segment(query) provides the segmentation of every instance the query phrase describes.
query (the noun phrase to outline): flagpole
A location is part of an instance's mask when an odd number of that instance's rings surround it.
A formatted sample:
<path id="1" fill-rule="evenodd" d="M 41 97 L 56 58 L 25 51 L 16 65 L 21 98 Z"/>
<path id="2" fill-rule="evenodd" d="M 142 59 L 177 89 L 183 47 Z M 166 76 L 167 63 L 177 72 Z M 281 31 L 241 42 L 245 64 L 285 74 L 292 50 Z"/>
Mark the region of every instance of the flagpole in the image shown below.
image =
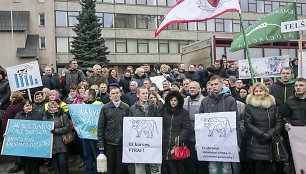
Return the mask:
<path id="1" fill-rule="evenodd" d="M 245 46 L 246 48 L 248 61 L 250 73 L 251 75 L 252 84 L 254 85 L 255 83 L 253 71 L 253 69 L 250 57 L 249 47 L 246 40 L 245 30 L 244 29 L 242 17 L 241 13 L 239 13 L 240 22 L 243 35 Z"/>
<path id="2" fill-rule="evenodd" d="M 302 55 L 303 55 L 302 52 L 303 52 L 302 47 L 302 40 L 303 38 L 302 31 L 299 31 L 299 38 L 298 43 L 300 59 L 297 61 L 301 61 L 299 62 L 299 66 L 301 66 L 299 70 L 300 71 L 299 74 L 300 72 L 300 77 L 303 77 L 303 63 L 302 58 L 303 60 Z M 296 16 L 296 20 L 298 20 L 297 15 L 297 5 L 296 7 L 297 0 L 295 0 L 295 3 L 294 4 L 296 8 L 295 7 L 296 11 L 295 9 Z"/>

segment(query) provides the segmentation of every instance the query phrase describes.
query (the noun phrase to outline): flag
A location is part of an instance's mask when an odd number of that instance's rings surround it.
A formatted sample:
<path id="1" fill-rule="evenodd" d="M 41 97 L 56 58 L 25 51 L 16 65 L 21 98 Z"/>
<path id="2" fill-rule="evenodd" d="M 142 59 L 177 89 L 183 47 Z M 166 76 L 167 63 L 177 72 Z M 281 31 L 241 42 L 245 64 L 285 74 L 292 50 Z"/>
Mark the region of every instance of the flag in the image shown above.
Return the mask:
<path id="1" fill-rule="evenodd" d="M 273 42 L 289 40 L 294 40 L 298 39 L 298 32 L 281 33 L 281 23 L 287 21 L 297 20 L 296 9 L 295 3 L 291 3 L 288 5 L 273 11 L 267 15 L 257 21 L 252 25 L 245 30 L 246 39 L 246 43 L 247 43 L 249 47 Z M 245 43 L 243 37 L 243 33 L 241 32 L 235 36 L 231 44 L 230 52 L 234 52 L 245 48 Z"/>
<path id="2" fill-rule="evenodd" d="M 178 23 L 199 22 L 215 18 L 227 12 L 240 12 L 239 0 L 178 0 L 177 2 L 164 17 L 164 18 L 157 30 L 155 32 L 155 37 L 164 29 L 170 25 L 171 24 Z"/>

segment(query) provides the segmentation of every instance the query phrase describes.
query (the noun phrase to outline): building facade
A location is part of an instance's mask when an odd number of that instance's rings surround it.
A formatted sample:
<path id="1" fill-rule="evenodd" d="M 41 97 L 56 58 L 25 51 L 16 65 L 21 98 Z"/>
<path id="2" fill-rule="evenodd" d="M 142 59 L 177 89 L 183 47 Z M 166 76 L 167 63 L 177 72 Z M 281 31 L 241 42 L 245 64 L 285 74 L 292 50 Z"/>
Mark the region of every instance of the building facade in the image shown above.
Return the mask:
<path id="1" fill-rule="evenodd" d="M 154 33 L 159 24 L 164 14 L 175 4 L 176 0 L 96 0 L 96 11 L 99 18 L 102 31 L 102 35 L 105 39 L 110 52 L 108 56 L 111 65 L 140 65 L 146 63 L 152 64 L 161 63 L 174 64 L 182 61 L 182 48 L 186 46 L 212 37 L 223 38 L 232 38 L 235 33 L 240 32 L 240 21 L 237 13 L 227 13 L 217 18 L 204 22 L 180 24 L 174 24 L 170 26 L 165 30 L 156 38 L 154 38 Z M 26 30 L 14 31 L 12 35 L 11 30 L 0 30 L 0 41 L 7 43 L 5 47 L 6 53 L 2 53 L 1 59 L 10 59 L 5 63 L 1 65 L 5 67 L 20 63 L 37 59 L 42 66 L 48 65 L 54 67 L 61 68 L 65 66 L 69 60 L 74 56 L 70 54 L 72 37 L 75 35 L 72 29 L 77 22 L 76 17 L 82 9 L 78 0 L 14 0 L 12 1 L 0 1 L 0 10 L 7 14 L 12 10 L 17 16 L 21 12 L 27 12 L 29 16 Z M 255 21 L 273 10 L 286 5 L 291 2 L 295 2 L 295 0 L 274 0 L 270 1 L 262 0 L 240 0 L 244 21 L 244 25 L 248 26 L 254 23 Z M 297 0 L 297 11 L 300 20 L 306 18 L 306 4 L 305 0 Z M 30 45 L 35 46 L 36 42 L 36 53 L 28 54 Z M 33 45 L 30 40 L 37 40 Z M 306 37 L 306 32 L 304 32 L 304 40 Z M 223 54 L 227 54 L 226 49 Z"/>

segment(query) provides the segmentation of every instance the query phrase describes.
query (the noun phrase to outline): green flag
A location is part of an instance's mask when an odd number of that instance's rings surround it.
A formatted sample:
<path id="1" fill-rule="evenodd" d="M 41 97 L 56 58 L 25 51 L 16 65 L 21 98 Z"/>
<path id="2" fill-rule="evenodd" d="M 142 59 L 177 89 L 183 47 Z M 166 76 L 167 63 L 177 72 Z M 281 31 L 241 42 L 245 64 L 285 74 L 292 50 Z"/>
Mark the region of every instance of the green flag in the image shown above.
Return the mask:
<path id="1" fill-rule="evenodd" d="M 286 21 L 290 21 L 297 20 L 296 7 L 295 3 L 291 3 L 286 6 L 273 11 L 256 22 L 251 26 L 245 30 L 246 39 L 246 43 L 250 46 L 254 46 L 269 43 L 280 41 L 289 40 L 298 40 L 298 32 L 281 33 L 281 23 Z M 245 44 L 242 32 L 235 36 L 231 44 L 230 52 L 234 52 L 245 48 Z"/>

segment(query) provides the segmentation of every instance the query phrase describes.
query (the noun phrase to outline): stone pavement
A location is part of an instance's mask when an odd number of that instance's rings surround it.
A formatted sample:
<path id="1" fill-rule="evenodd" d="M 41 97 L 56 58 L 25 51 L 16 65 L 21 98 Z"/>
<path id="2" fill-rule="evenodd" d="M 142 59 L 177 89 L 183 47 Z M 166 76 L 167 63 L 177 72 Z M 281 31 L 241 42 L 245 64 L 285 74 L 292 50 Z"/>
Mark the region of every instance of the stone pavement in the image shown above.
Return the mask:
<path id="1" fill-rule="evenodd" d="M 0 174 L 8 174 L 8 172 L 7 172 L 10 168 L 14 166 L 14 159 L 13 157 L 1 156 L 0 157 Z M 79 169 L 77 160 L 78 161 L 76 156 L 69 156 L 69 174 L 85 174 L 85 168 L 80 168 Z M 56 172 L 52 171 L 48 171 L 48 167 L 45 165 L 41 165 L 40 168 L 40 174 L 53 174 Z M 14 174 L 23 174 L 25 173 L 21 171 L 16 173 Z"/>

